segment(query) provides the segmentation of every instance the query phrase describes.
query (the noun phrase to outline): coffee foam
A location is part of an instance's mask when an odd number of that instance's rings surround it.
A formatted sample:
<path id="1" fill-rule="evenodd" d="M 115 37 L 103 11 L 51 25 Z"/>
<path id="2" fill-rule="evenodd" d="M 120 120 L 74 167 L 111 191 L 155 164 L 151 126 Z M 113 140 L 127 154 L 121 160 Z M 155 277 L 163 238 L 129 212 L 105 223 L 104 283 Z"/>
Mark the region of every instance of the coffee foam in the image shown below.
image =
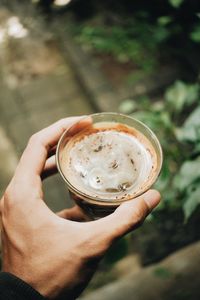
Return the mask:
<path id="1" fill-rule="evenodd" d="M 61 156 L 61 168 L 64 175 L 70 184 L 82 193 L 94 198 L 99 198 L 104 201 L 128 199 L 134 196 L 150 179 L 156 166 L 156 154 L 151 144 L 143 134 L 132 128 L 121 124 L 113 123 L 98 123 L 75 135 L 66 145 L 63 150 Z"/>

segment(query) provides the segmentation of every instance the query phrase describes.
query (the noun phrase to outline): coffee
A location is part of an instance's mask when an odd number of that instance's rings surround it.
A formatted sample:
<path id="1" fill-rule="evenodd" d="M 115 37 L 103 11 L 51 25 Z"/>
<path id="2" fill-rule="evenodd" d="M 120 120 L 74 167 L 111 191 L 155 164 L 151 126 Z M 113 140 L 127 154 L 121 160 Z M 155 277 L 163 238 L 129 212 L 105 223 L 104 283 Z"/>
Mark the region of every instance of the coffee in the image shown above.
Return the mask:
<path id="1" fill-rule="evenodd" d="M 71 135 L 69 130 L 64 134 L 59 143 L 57 153 L 57 163 L 60 172 L 67 184 L 73 198 L 76 202 L 86 213 L 94 218 L 102 217 L 112 212 L 123 202 L 132 199 L 145 192 L 154 182 L 157 177 L 161 167 L 162 161 L 162 154 L 160 145 L 154 134 L 143 124 L 131 118 L 117 114 L 101 114 L 92 115 L 93 123 L 77 133 Z M 71 132 L 75 131 L 72 128 Z"/>
<path id="2" fill-rule="evenodd" d="M 153 173 L 156 168 L 156 153 L 152 146 L 145 136 L 138 131 L 126 125 L 100 122 L 94 125 L 77 134 L 68 142 L 63 150 L 60 162 L 63 173 L 70 183 L 83 193 L 90 197 L 103 199 L 104 201 L 119 200 L 127 200 L 134 197 L 136 193 L 146 185 L 151 178 Z"/>

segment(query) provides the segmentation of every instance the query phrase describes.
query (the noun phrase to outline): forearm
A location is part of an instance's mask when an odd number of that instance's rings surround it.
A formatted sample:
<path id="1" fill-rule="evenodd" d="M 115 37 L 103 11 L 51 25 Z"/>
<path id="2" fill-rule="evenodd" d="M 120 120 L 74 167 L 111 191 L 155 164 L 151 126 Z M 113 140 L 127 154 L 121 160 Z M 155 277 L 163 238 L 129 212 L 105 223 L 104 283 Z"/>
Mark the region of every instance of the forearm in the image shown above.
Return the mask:
<path id="1" fill-rule="evenodd" d="M 46 299 L 29 285 L 20 279 L 9 273 L 1 272 L 0 275 L 0 300 L 28 300 L 46 300 Z"/>

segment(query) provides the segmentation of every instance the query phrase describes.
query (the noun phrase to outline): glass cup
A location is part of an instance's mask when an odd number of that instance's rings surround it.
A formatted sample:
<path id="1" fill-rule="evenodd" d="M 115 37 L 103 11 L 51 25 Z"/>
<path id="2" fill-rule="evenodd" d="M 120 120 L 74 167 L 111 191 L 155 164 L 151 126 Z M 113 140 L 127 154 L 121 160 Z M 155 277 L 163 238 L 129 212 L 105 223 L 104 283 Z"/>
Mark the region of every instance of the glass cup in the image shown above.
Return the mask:
<path id="1" fill-rule="evenodd" d="M 114 113 L 99 113 L 88 116 L 91 118 L 91 124 L 81 129 L 78 125 L 83 119 L 66 130 L 61 137 L 58 143 L 56 154 L 56 160 L 58 169 L 62 177 L 66 183 L 71 196 L 75 202 L 90 219 L 97 219 L 103 217 L 113 212 L 121 203 L 134 199 L 148 190 L 155 182 L 161 170 L 163 157 L 161 146 L 155 134 L 143 123 L 131 117 L 122 114 Z"/>

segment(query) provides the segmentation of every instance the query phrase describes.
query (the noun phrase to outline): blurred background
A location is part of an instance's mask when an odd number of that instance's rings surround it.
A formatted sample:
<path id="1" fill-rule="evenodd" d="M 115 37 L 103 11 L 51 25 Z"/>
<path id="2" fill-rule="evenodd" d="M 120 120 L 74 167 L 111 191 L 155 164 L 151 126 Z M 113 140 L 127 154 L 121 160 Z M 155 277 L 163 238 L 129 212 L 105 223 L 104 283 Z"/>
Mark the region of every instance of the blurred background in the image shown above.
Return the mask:
<path id="1" fill-rule="evenodd" d="M 199 83 L 200 51 L 200 2 L 196 0 L 119 0 L 115 1 L 79 0 L 16 0 L 8 1 L 0 0 L 0 169 L 0 190 L 1 196 L 9 181 L 30 135 L 57 120 L 64 117 L 104 111 L 113 111 L 128 114 L 146 123 L 159 136 L 164 152 L 164 162 L 162 172 L 155 186 L 162 193 L 162 203 L 145 222 L 141 228 L 116 243 L 102 261 L 96 274 L 80 299 L 89 300 L 195 300 L 200 299 L 200 184 L 200 87 Z M 55 211 L 73 205 L 68 198 L 65 185 L 57 174 L 44 182 L 46 203 Z"/>

